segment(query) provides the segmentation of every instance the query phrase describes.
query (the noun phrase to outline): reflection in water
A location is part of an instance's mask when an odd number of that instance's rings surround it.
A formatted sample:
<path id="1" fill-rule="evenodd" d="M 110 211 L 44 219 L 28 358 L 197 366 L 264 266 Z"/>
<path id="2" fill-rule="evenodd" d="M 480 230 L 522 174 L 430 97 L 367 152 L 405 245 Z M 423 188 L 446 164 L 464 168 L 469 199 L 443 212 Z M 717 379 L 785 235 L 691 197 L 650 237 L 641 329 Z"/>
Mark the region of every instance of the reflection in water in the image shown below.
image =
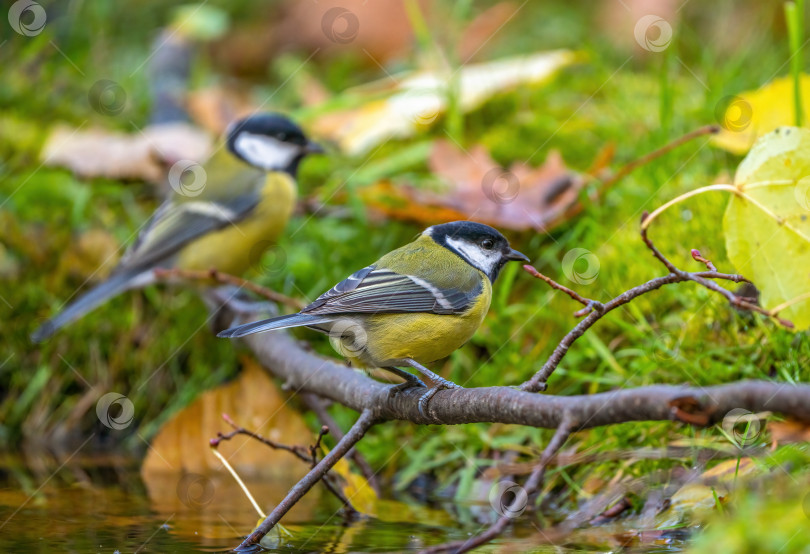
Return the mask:
<path id="1" fill-rule="evenodd" d="M 37 464 L 33 469 L 18 458 L 7 456 L 0 463 L 0 552 L 40 551 L 107 552 L 144 552 L 189 551 L 218 552 L 232 549 L 258 522 L 258 515 L 229 474 L 150 474 L 147 480 L 141 480 L 137 460 L 78 456 L 69 460 L 49 458 L 40 453 L 36 455 Z M 363 550 L 396 551 L 466 536 L 445 517 L 446 528 L 434 528 L 430 523 L 406 525 L 360 517 L 350 522 L 345 520 L 335 498 L 316 487 L 285 517 L 284 524 L 294 537 L 283 543 L 268 536 L 265 546 L 286 552 L 305 551 L 343 552 Z M 291 465 L 290 475 L 246 479 L 247 485 L 267 513 L 300 477 L 300 466 Z M 417 506 L 412 513 L 421 513 Z"/>
<path id="2" fill-rule="evenodd" d="M 37 461 L 33 468 L 14 456 L 0 457 L 0 552 L 212 552 L 230 551 L 258 522 L 257 513 L 228 474 L 152 474 L 144 481 L 140 475 L 137 460 L 100 455 L 96 457 L 49 457 L 40 452 L 30 458 Z M 346 521 L 335 498 L 317 487 L 283 519 L 293 537 L 282 541 L 269 537 L 262 544 L 270 550 L 281 552 L 393 552 L 419 549 L 445 541 L 460 540 L 483 530 L 494 514 L 486 501 L 474 506 L 446 503 L 444 511 L 418 504 L 383 500 L 378 504 L 378 518 L 360 516 Z M 518 519 L 508 535 L 498 540 L 495 549 L 562 553 L 579 552 L 584 544 L 590 549 L 611 544 L 615 546 L 633 520 L 589 529 L 575 534 L 565 548 L 541 546 L 541 519 L 528 513 Z M 300 476 L 301 467 L 292 464 L 291 474 L 248 478 L 245 483 L 268 513 Z M 641 542 L 636 551 L 678 551 L 686 537 L 658 536 Z"/>

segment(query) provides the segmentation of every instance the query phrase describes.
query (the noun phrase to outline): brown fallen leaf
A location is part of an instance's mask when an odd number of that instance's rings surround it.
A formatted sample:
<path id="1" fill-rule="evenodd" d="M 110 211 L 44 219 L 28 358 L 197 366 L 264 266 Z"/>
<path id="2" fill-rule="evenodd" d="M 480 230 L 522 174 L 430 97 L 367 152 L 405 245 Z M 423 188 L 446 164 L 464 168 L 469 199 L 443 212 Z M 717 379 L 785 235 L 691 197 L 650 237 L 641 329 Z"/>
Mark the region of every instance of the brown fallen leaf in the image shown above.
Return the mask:
<path id="1" fill-rule="evenodd" d="M 710 469 L 701 474 L 700 478 L 703 483 L 720 482 L 718 483 L 729 482 L 733 482 L 740 478 L 750 476 L 756 474 L 759 470 L 759 468 L 753 459 L 749 457 L 722 461 Z"/>
<path id="2" fill-rule="evenodd" d="M 483 58 L 482 54 L 486 52 L 499 38 L 510 36 L 508 31 L 501 32 L 506 24 L 517 19 L 521 10 L 521 6 L 515 2 L 507 1 L 498 3 L 486 9 L 475 17 L 464 30 L 457 46 L 458 56 L 463 63 L 479 60 Z"/>
<path id="3" fill-rule="evenodd" d="M 85 130 L 74 129 L 59 124 L 53 129 L 45 143 L 41 155 L 44 164 L 53 167 L 66 167 L 82 178 L 103 177 L 114 179 L 130 179 L 161 183 L 166 176 L 166 166 L 182 159 L 190 159 L 203 163 L 212 151 L 212 139 L 205 131 L 185 123 L 168 123 L 148 126 L 139 131 L 125 133 L 99 129 Z"/>
<path id="4" fill-rule="evenodd" d="M 429 224 L 457 219 L 472 219 L 501 228 L 516 230 L 547 230 L 560 222 L 577 209 L 579 196 L 586 182 L 586 178 L 568 169 L 558 151 L 551 151 L 542 167 L 533 168 L 521 163 L 514 164 L 508 169 L 501 168 L 481 145 L 475 145 L 466 152 L 447 140 L 438 140 L 434 145 L 428 161 L 429 168 L 446 184 L 441 191 L 433 191 L 405 186 L 395 188 L 387 184 L 377 184 L 360 193 L 363 199 L 371 206 L 389 216 Z"/>
<path id="5" fill-rule="evenodd" d="M 209 440 L 215 437 L 219 431 L 228 430 L 220 417 L 225 412 L 240 424 L 274 441 L 289 444 L 309 444 L 314 438 L 299 414 L 287 404 L 285 396 L 253 359 L 245 359 L 242 373 L 237 380 L 206 392 L 166 423 L 151 442 L 149 450 L 141 468 L 141 474 L 145 482 L 157 474 L 169 472 L 189 472 L 200 473 L 223 471 L 220 463 L 209 451 Z M 287 452 L 274 450 L 248 437 L 238 436 L 231 440 L 222 442 L 218 449 L 241 475 L 284 475 L 292 469 L 304 473 L 307 469 L 306 464 L 298 461 Z"/>
<path id="6" fill-rule="evenodd" d="M 380 64 L 409 53 L 412 49 L 413 31 L 406 7 L 406 0 L 393 0 L 386 2 L 369 2 L 365 0 L 320 0 L 316 2 L 301 2 L 289 0 L 284 5 L 284 14 L 274 30 L 280 44 L 287 48 L 300 48 L 309 52 L 315 51 L 320 56 L 351 52 L 364 54 L 357 57 L 369 66 L 377 68 Z M 418 0 L 417 4 L 423 14 L 430 11 L 431 3 L 424 0 Z"/>
<path id="7" fill-rule="evenodd" d="M 767 428 L 771 435 L 773 442 L 779 444 L 787 444 L 805 442 L 810 442 L 810 426 L 805 423 L 793 420 L 780 421 L 782 422 L 772 421 L 767 422 Z"/>

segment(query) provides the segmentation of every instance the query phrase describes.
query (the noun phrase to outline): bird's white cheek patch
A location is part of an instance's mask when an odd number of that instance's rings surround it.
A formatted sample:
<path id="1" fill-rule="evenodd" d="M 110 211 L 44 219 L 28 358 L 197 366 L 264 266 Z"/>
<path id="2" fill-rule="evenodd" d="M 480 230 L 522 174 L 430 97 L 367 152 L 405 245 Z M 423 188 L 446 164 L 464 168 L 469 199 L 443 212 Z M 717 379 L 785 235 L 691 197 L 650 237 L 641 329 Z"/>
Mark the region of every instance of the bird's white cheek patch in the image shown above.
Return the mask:
<path id="1" fill-rule="evenodd" d="M 475 267 L 479 269 L 486 274 L 490 275 L 500 260 L 500 256 L 498 252 L 494 251 L 487 251 L 474 244 L 467 241 L 449 237 L 446 239 L 447 243 L 459 252 Z"/>
<path id="2" fill-rule="evenodd" d="M 299 154 L 299 149 L 296 145 L 283 142 L 267 136 L 244 132 L 235 139 L 234 147 L 250 164 L 268 170 L 281 170 L 287 168 Z"/>

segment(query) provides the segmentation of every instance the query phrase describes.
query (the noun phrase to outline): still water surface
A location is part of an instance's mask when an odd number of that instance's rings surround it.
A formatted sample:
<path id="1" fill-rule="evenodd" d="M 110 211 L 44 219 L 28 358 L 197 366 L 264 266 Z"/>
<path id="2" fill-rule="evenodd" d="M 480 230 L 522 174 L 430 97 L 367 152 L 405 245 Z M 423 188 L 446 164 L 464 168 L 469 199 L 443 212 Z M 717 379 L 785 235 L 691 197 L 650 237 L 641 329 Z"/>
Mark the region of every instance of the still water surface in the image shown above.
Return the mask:
<path id="1" fill-rule="evenodd" d="M 141 476 L 138 460 L 94 458 L 47 458 L 39 454 L 26 457 L 27 463 L 17 456 L 0 455 L 0 552 L 73 552 L 77 553 L 156 552 L 225 552 L 236 546 L 259 520 L 256 512 L 228 474 Z M 405 497 L 379 518 L 360 517 L 348 522 L 341 516 L 337 502 L 318 486 L 283 521 L 293 536 L 285 540 L 269 539 L 264 546 L 275 552 L 394 552 L 418 549 L 445 541 L 462 539 L 485 528 L 486 521 L 495 515 L 488 503 L 466 504 L 439 502 L 427 506 Z M 525 516 L 510 534 L 482 551 L 584 552 L 605 552 L 611 550 L 607 528 L 602 537 L 561 548 L 540 546 L 531 538 L 540 534 L 535 519 Z M 290 473 L 286 475 L 246 479 L 246 484 L 267 513 L 301 475 Z M 640 552 L 674 552 L 683 547 L 678 541 L 646 545 Z"/>

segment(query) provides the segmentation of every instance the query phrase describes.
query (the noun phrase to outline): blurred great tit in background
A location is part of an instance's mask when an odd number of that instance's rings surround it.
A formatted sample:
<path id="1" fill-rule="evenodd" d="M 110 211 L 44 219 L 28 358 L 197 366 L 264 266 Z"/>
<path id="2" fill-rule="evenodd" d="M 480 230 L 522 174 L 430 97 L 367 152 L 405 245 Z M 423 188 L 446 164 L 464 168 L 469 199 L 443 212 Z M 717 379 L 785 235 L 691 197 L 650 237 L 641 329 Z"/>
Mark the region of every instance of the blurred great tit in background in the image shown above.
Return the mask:
<path id="1" fill-rule="evenodd" d="M 458 221 L 429 227 L 415 241 L 387 254 L 371 265 L 352 274 L 297 313 L 241 325 L 221 332 L 218 336 L 234 338 L 260 332 L 302 326 L 329 334 L 332 345 L 355 365 L 387 369 L 406 380 L 391 391 L 425 385 L 424 381 L 399 367 L 408 366 L 418 371 L 429 386 L 428 392 L 419 399 L 421 411 L 438 389 L 458 387 L 425 368 L 424 364 L 444 358 L 467 342 L 479 327 L 490 306 L 492 286 L 503 266 L 510 261 L 530 261 L 525 255 L 511 248 L 506 238 L 490 226 L 467 221 Z"/>
<path id="2" fill-rule="evenodd" d="M 206 270 L 214 268 L 223 272 L 239 275 L 248 269 L 282 232 L 294 208 L 297 194 L 295 178 L 299 163 L 307 154 L 324 152 L 320 146 L 310 141 L 296 124 L 280 114 L 264 113 L 233 122 L 226 131 L 224 148 L 220 148 L 196 175 L 193 190 L 186 190 L 182 184 L 174 183 L 168 199 L 157 209 L 107 280 L 82 295 L 31 334 L 34 342 L 45 340 L 60 328 L 90 311 L 112 297 L 124 291 L 155 283 L 154 269 Z"/>

